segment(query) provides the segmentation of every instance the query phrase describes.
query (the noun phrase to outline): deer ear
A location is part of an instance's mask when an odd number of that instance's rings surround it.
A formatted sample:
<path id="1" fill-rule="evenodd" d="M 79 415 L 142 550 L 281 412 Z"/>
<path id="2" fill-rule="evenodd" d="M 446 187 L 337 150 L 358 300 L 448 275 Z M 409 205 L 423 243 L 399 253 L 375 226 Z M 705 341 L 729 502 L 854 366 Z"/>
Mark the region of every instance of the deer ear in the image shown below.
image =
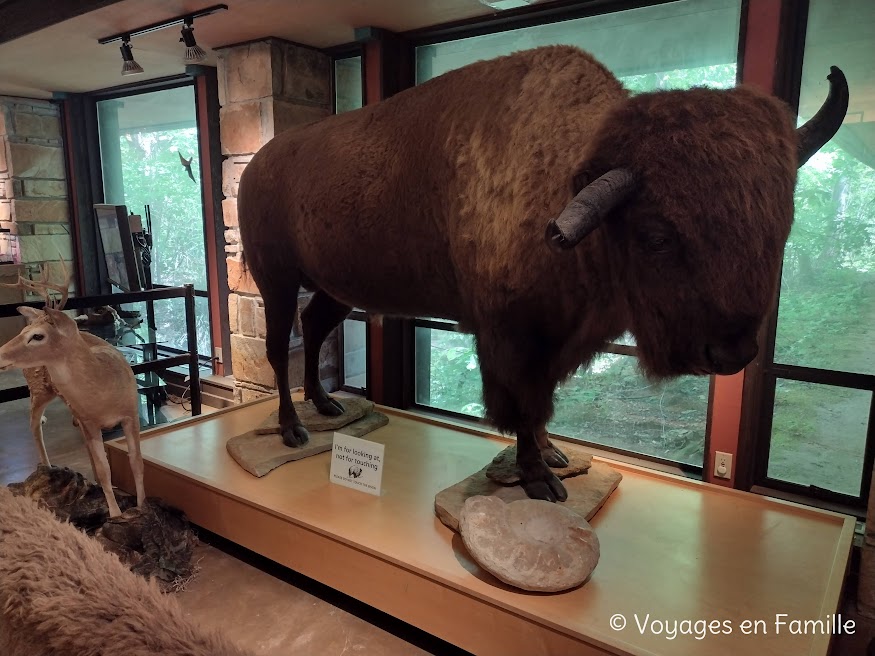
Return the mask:
<path id="1" fill-rule="evenodd" d="M 60 332 L 65 333 L 69 332 L 74 333 L 78 333 L 78 326 L 75 321 L 65 314 L 64 312 L 50 308 L 44 310 L 50 321 Z"/>
<path id="2" fill-rule="evenodd" d="M 29 324 L 44 316 L 43 310 L 40 310 L 26 306 L 19 306 L 17 309 L 18 312 L 26 318 L 28 324 Z"/>

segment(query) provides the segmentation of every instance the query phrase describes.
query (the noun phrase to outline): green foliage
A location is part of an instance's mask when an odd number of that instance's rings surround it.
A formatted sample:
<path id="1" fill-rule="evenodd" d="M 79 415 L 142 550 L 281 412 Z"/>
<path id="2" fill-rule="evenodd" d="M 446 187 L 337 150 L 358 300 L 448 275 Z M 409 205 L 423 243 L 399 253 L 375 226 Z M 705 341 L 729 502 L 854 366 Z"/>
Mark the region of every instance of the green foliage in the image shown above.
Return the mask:
<path id="1" fill-rule="evenodd" d="M 153 238 L 152 261 L 152 282 L 174 286 L 192 283 L 196 289 L 206 290 L 206 271 L 203 210 L 201 195 L 197 127 L 178 128 L 124 133 L 119 136 L 126 206 L 130 212 L 141 214 L 145 223 L 145 205 L 151 209 Z M 156 302 L 156 322 L 160 341 L 179 348 L 187 348 L 183 300 Z M 209 318 L 206 299 L 196 299 L 196 321 L 199 352 L 209 354 L 211 349 Z M 180 160 L 180 155 L 191 160 L 191 168 L 195 181 L 190 178 Z"/>

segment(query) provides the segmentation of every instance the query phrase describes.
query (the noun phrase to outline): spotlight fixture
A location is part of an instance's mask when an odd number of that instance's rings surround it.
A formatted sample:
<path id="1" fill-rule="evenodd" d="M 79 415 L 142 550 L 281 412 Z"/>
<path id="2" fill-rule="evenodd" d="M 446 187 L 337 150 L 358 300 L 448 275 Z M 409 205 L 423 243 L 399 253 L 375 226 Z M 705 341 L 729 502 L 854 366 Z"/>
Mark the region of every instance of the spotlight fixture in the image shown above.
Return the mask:
<path id="1" fill-rule="evenodd" d="M 193 32 L 193 22 L 195 18 L 204 17 L 229 8 L 226 4 L 218 4 L 172 18 L 110 36 L 98 39 L 100 45 L 122 40 L 121 52 L 124 60 L 123 75 L 131 75 L 144 72 L 142 67 L 134 61 L 130 44 L 131 38 L 159 30 L 170 26 L 183 24 L 180 41 L 184 43 L 186 48 L 184 58 L 185 63 L 200 62 L 207 58 L 207 52 L 197 44 Z"/>
<path id="2" fill-rule="evenodd" d="M 207 52 L 197 44 L 193 32 L 193 18 L 187 17 L 182 28 L 180 41 L 184 43 L 186 47 L 184 58 L 185 63 L 194 63 L 202 61 L 207 58 Z"/>
<path id="3" fill-rule="evenodd" d="M 130 42 L 130 37 L 126 35 L 122 40 L 122 44 L 120 48 L 123 60 L 123 64 L 121 73 L 123 76 L 136 75 L 144 72 L 144 69 L 134 59 Z"/>

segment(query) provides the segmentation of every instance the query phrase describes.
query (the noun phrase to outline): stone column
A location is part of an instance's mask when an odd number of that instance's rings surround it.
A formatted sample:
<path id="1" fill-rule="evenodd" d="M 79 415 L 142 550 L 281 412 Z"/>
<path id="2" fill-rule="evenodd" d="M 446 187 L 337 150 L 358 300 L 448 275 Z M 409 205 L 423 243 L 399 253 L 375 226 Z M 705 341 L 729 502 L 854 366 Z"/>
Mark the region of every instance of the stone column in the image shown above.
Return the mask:
<path id="1" fill-rule="evenodd" d="M 13 283 L 19 270 L 30 276 L 38 275 L 40 265 L 48 266 L 52 281 L 62 281 L 59 259 L 63 258 L 72 273 L 72 247 L 64 156 L 61 138 L 61 125 L 57 106 L 47 101 L 0 96 L 0 227 L 10 229 L 17 246 L 16 264 L 24 265 L 18 268 L 5 267 L 1 275 Z M 15 302 L 21 298 L 17 292 L 13 293 L 14 299 L 9 299 L 8 289 L 3 302 Z"/>
<path id="2" fill-rule="evenodd" d="M 275 388 L 275 378 L 265 356 L 265 321 L 263 305 L 256 286 L 243 267 L 237 215 L 237 190 L 241 173 L 256 151 L 279 132 L 325 117 L 331 113 L 331 58 L 316 50 L 277 39 L 268 39 L 220 50 L 218 64 L 221 147 L 226 158 L 223 165 L 223 208 L 229 288 L 229 305 L 232 357 L 236 387 L 235 396 L 238 401 L 247 401 L 272 392 Z M 320 374 L 328 390 L 338 387 L 338 352 L 336 335 L 332 334 L 326 341 L 320 366 Z M 303 352 L 298 319 L 290 341 L 290 383 L 292 387 L 303 385 Z M 299 312 L 309 299 L 309 295 L 301 294 L 298 307 Z"/>

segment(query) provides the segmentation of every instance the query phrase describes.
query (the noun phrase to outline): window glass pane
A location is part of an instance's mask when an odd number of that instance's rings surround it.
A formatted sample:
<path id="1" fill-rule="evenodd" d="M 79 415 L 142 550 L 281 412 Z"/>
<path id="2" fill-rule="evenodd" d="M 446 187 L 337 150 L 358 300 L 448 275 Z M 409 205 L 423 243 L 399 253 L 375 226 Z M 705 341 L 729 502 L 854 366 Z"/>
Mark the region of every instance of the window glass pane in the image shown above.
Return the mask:
<path id="1" fill-rule="evenodd" d="M 356 388 L 364 389 L 366 385 L 367 359 L 366 342 L 367 323 L 360 320 L 346 320 L 343 324 L 343 331 L 344 385 Z"/>
<path id="2" fill-rule="evenodd" d="M 661 385 L 649 382 L 637 372 L 637 358 L 604 353 L 596 359 L 589 368 L 580 370 L 556 390 L 556 413 L 548 427 L 552 433 L 680 462 L 701 465 L 703 458 L 709 381 L 707 377 L 686 377 Z M 478 417 L 484 416 L 479 365 L 472 336 L 460 333 L 416 327 L 417 375 L 416 403 Z"/>
<path id="3" fill-rule="evenodd" d="M 203 292 L 207 289 L 205 237 L 199 163 L 199 149 L 193 86 L 170 89 L 97 102 L 105 202 L 111 204 L 126 205 L 128 212 L 142 215 L 144 228 L 148 228 L 145 207 L 150 208 L 152 240 L 151 259 L 151 280 L 153 284 L 176 286 L 190 283 Z M 156 307 L 158 334 L 161 341 L 178 348 L 186 348 L 186 329 L 183 300 L 167 301 L 160 310 Z M 195 303 L 200 353 L 210 355 L 212 351 L 207 298 L 198 298 Z"/>
<path id="4" fill-rule="evenodd" d="M 830 143 L 812 157 L 800 171 L 797 185 L 795 223 L 785 253 L 775 353 L 775 361 L 803 366 L 875 374 L 875 350 L 871 349 L 875 335 L 875 79 L 872 75 L 872 63 L 875 59 L 875 3 L 860 0 L 837 4 L 828 0 L 811 0 L 800 99 L 800 123 L 815 113 L 827 94 L 829 65 L 838 65 L 846 74 L 850 90 L 850 104 L 845 123 Z"/>
<path id="5" fill-rule="evenodd" d="M 362 57 L 352 57 L 335 60 L 335 113 L 339 114 L 362 107 Z"/>
<path id="6" fill-rule="evenodd" d="M 637 357 L 602 353 L 587 369 L 581 368 L 567 381 L 558 388 L 556 394 L 556 412 L 548 427 L 553 433 L 670 460 L 699 466 L 703 464 L 710 377 L 683 377 L 660 384 L 649 381 L 638 372 Z"/>
<path id="7" fill-rule="evenodd" d="M 576 45 L 591 53 L 619 77 L 637 76 L 630 87 L 637 91 L 658 87 L 660 72 L 690 70 L 691 78 L 712 77 L 721 86 L 734 83 L 741 0 L 684 0 L 677 2 L 519 29 L 419 47 L 416 53 L 416 77 L 418 83 L 478 60 L 489 59 L 516 51 L 540 46 L 558 44 Z M 710 68 L 722 65 L 732 65 L 725 71 Z M 729 72 L 728 83 L 723 75 Z"/>
<path id="8" fill-rule="evenodd" d="M 360 320 L 348 320 L 343 321 L 344 371 L 344 386 L 362 389 L 366 389 L 367 359 L 366 339 L 367 324 Z M 351 57 L 335 60 L 335 114 L 362 108 L 362 57 Z"/>
<path id="9" fill-rule="evenodd" d="M 480 417 L 484 417 L 484 407 L 482 401 L 482 386 L 478 359 L 475 352 L 473 335 L 435 329 L 417 327 L 415 339 L 416 351 L 416 382 L 415 397 L 417 403 L 449 411 Z"/>
<path id="10" fill-rule="evenodd" d="M 837 387 L 780 379 L 777 383 L 768 470 L 768 477 L 807 486 L 811 485 L 854 496 L 860 495 L 867 428 L 872 395 L 869 391 Z"/>

